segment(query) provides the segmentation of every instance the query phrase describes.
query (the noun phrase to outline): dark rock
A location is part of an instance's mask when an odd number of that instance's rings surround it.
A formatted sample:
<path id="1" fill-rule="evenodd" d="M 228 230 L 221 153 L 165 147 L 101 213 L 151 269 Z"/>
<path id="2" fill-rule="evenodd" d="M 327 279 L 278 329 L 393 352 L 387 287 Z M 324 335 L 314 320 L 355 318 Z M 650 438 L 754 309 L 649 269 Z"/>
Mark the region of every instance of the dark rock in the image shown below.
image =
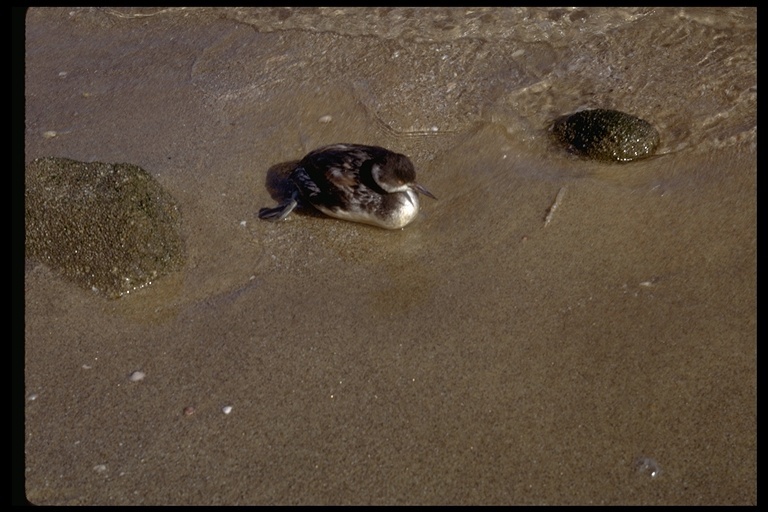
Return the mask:
<path id="1" fill-rule="evenodd" d="M 25 186 L 26 256 L 43 262 L 86 289 L 93 289 L 109 297 L 117 297 L 147 285 L 163 275 L 181 268 L 184 262 L 184 245 L 180 235 L 180 213 L 174 200 L 148 172 L 135 165 L 80 162 L 63 158 L 46 157 L 34 160 L 26 166 Z"/>
<path id="2" fill-rule="evenodd" d="M 659 135 L 657 130 L 647 121 L 620 111 L 603 109 L 581 111 L 558 119 L 553 126 L 553 134 L 557 140 L 579 154 L 593 159 L 626 162 L 653 155 L 659 143 Z"/>

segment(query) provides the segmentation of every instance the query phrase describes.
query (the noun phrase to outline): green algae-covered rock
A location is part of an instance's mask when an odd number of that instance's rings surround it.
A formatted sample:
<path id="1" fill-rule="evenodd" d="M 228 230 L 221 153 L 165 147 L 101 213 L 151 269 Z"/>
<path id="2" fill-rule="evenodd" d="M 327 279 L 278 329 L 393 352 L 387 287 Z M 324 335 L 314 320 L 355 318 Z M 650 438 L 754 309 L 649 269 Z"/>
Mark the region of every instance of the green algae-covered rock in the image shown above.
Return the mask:
<path id="1" fill-rule="evenodd" d="M 164 274 L 180 269 L 184 262 L 184 245 L 180 235 L 180 213 L 174 200 L 147 171 L 130 164 L 87 163 L 63 158 L 46 157 L 34 160 L 26 166 L 25 187 L 26 256 L 45 263 L 85 288 L 95 290 L 109 297 L 118 297 L 147 285 Z"/>
<path id="2" fill-rule="evenodd" d="M 581 111 L 558 119 L 553 125 L 553 134 L 560 142 L 580 154 L 592 159 L 601 160 L 626 162 L 653 155 L 659 143 L 659 135 L 656 129 L 647 121 L 620 111 L 603 109 Z"/>

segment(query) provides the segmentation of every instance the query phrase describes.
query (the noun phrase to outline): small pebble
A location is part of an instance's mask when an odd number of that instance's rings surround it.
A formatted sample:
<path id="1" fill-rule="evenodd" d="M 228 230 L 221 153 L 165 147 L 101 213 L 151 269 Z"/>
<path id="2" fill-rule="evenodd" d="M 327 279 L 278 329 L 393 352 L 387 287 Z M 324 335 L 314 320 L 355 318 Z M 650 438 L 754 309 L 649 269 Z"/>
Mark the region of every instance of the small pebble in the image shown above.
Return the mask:
<path id="1" fill-rule="evenodd" d="M 317 120 L 321 123 L 330 123 L 332 120 L 332 116 L 330 115 L 323 115 Z"/>
<path id="2" fill-rule="evenodd" d="M 657 478 L 662 472 L 661 468 L 656 460 L 652 458 L 644 456 L 641 456 L 636 458 L 633 462 L 634 469 L 640 474 L 645 474 L 652 478 Z"/>
<path id="3" fill-rule="evenodd" d="M 93 468 L 95 472 L 101 473 L 105 472 L 107 470 L 107 466 L 103 464 L 99 464 L 93 467 Z"/>
<path id="4" fill-rule="evenodd" d="M 140 371 L 135 371 L 129 375 L 129 380 L 133 382 L 137 382 L 143 380 L 146 376 L 144 372 Z"/>
<path id="5" fill-rule="evenodd" d="M 190 416 L 194 414 L 196 410 L 195 407 L 191 406 L 188 406 L 183 409 L 183 414 L 186 416 Z"/>
<path id="6" fill-rule="evenodd" d="M 653 155 L 659 143 L 659 133 L 649 122 L 618 110 L 594 109 L 580 111 L 556 120 L 552 129 L 553 136 L 565 146 L 582 155 L 595 160 L 627 162 Z"/>
<path id="7" fill-rule="evenodd" d="M 222 412 L 227 415 L 231 413 L 232 409 L 232 407 L 230 406 L 226 406 L 222 408 Z"/>

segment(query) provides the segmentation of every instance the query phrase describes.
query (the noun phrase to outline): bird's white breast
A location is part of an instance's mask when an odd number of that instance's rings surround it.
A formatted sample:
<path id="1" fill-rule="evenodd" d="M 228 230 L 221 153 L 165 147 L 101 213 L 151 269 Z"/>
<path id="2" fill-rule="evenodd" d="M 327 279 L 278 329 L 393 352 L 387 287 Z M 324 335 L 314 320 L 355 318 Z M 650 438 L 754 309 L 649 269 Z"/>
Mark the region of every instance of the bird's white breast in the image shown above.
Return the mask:
<path id="1" fill-rule="evenodd" d="M 345 220 L 369 224 L 388 229 L 398 229 L 402 228 L 414 220 L 419 211 L 419 194 L 412 190 L 389 195 L 396 201 L 392 201 L 376 211 L 371 211 L 352 207 L 347 209 L 331 209 L 319 204 L 314 206 L 329 216 Z"/>

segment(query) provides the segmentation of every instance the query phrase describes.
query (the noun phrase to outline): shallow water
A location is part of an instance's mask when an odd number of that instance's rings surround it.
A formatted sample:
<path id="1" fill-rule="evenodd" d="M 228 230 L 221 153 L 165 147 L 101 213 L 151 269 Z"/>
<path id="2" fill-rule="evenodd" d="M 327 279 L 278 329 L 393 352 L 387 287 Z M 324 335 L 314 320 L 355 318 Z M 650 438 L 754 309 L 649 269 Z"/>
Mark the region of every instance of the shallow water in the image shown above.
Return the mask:
<path id="1" fill-rule="evenodd" d="M 341 9 L 151 9 L 33 9 L 27 15 L 26 160 L 47 156 L 137 164 L 153 173 L 181 205 L 188 256 L 186 270 L 116 302 L 86 293 L 33 261 L 26 266 L 26 394 L 26 491 L 33 503 L 207 504 L 262 503 L 702 504 L 755 503 L 756 17 L 755 9 Z M 278 224 L 258 221 L 258 208 L 275 204 L 267 186 L 268 170 L 332 142 L 373 143 L 408 154 L 438 201 L 424 200 L 418 221 L 396 233 L 302 213 Z M 662 135 L 658 156 L 624 165 L 587 162 L 554 145 L 547 131 L 555 117 L 584 108 L 616 108 L 651 121 Z M 664 470 L 654 479 L 638 470 L 636 460 L 651 460 Z M 127 381 L 135 369 L 148 375 L 140 384 Z"/>

